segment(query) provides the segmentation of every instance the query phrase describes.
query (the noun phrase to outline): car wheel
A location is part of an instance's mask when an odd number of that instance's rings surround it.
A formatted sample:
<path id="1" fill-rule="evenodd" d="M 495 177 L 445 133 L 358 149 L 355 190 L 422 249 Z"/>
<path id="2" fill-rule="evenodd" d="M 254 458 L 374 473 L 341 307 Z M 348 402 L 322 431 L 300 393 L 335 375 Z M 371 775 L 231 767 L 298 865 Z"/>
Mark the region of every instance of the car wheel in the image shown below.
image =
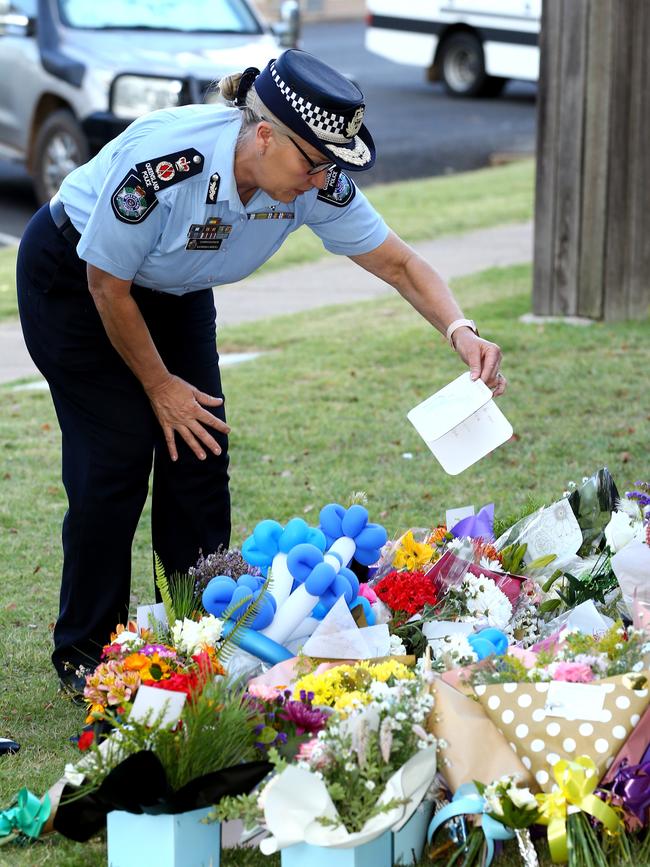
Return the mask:
<path id="1" fill-rule="evenodd" d="M 35 190 L 38 201 L 42 204 L 49 200 L 58 190 L 63 180 L 70 172 L 88 159 L 88 143 L 80 126 L 72 114 L 66 110 L 58 110 L 47 117 L 39 129 L 35 139 L 32 169 Z"/>
<path id="2" fill-rule="evenodd" d="M 452 95 L 461 97 L 484 96 L 497 96 L 505 85 L 507 79 L 486 75 L 483 47 L 479 38 L 470 32 L 453 33 L 446 39 L 441 47 L 440 67 L 442 80 L 447 91 Z"/>

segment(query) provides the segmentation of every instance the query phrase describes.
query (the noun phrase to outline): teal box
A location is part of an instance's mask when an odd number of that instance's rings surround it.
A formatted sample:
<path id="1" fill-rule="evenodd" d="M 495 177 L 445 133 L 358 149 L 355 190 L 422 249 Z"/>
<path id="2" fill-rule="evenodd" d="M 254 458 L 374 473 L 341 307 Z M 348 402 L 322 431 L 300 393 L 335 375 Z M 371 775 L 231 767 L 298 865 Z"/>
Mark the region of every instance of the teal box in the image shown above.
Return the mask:
<path id="1" fill-rule="evenodd" d="M 433 801 L 423 801 L 405 825 L 398 831 L 392 834 L 393 849 L 392 860 L 393 865 L 413 865 L 418 863 L 423 856 L 428 827 L 433 814 Z"/>
<path id="2" fill-rule="evenodd" d="M 220 867 L 221 827 L 219 823 L 201 823 L 202 819 L 208 815 L 210 808 L 203 808 L 179 814 L 138 815 L 122 811 L 112 811 L 107 815 L 108 867 Z"/>
<path id="3" fill-rule="evenodd" d="M 305 843 L 293 845 L 281 851 L 281 867 L 392 867 L 392 836 L 390 830 L 371 842 L 355 847 L 345 849 L 313 846 Z"/>

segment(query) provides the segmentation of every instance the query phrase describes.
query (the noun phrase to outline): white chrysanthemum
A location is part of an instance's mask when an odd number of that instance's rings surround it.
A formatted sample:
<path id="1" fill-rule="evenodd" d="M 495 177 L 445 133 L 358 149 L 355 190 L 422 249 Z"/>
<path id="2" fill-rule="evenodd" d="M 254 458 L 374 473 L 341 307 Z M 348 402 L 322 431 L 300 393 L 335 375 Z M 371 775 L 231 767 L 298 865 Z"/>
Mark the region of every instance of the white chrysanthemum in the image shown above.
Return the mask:
<path id="1" fill-rule="evenodd" d="M 429 642 L 435 659 L 442 657 L 452 665 L 465 665 L 478 660 L 477 656 L 468 641 L 466 636 L 460 633 L 454 633 L 438 639 L 434 639 Z"/>
<path id="2" fill-rule="evenodd" d="M 496 586 L 495 582 L 485 576 L 481 575 L 474 585 L 477 592 L 467 598 L 467 608 L 470 616 L 480 619 L 485 618 L 490 626 L 502 629 L 506 627 L 512 616 L 512 606 L 506 595 Z"/>
<path id="3" fill-rule="evenodd" d="M 406 648 L 399 636 L 392 634 L 390 637 L 390 655 L 406 655 Z"/>

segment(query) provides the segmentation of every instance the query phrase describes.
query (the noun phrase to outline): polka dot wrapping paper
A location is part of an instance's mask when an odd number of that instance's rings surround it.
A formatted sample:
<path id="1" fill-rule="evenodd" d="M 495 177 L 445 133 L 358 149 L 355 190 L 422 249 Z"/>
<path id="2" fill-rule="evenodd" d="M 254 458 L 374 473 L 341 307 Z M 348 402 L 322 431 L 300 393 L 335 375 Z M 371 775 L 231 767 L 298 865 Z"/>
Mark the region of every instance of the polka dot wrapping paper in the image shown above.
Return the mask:
<path id="1" fill-rule="evenodd" d="M 427 723 L 427 729 L 447 745 L 440 748 L 441 762 L 439 769 L 454 794 L 461 785 L 477 781 L 488 784 L 503 775 L 516 775 L 522 785 L 536 788 L 530 773 L 510 748 L 506 739 L 494 726 L 479 703 L 474 698 L 464 694 L 446 683 L 440 678 L 435 679 L 435 704 Z"/>
<path id="2" fill-rule="evenodd" d="M 584 754 L 592 758 L 601 779 L 650 702 L 650 689 L 632 689 L 628 677 L 623 675 L 595 681 L 592 686 L 602 686 L 605 694 L 600 720 L 566 719 L 548 714 L 546 707 L 549 683 L 504 683 L 475 686 L 474 690 L 487 715 L 502 734 L 543 791 L 550 792 L 553 787 L 552 766 L 560 759 L 574 760 Z M 649 678 L 650 672 L 642 672 Z"/>

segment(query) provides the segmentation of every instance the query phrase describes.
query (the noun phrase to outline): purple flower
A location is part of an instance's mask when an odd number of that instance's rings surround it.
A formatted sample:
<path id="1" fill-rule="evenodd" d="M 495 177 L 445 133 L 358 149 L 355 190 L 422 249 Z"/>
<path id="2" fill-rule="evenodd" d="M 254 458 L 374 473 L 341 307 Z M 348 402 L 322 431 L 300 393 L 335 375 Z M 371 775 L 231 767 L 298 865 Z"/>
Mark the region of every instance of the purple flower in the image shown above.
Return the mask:
<path id="1" fill-rule="evenodd" d="M 310 705 L 299 701 L 288 701 L 278 715 L 281 719 L 296 726 L 296 734 L 301 735 L 306 733 L 315 734 L 323 729 L 329 716 L 329 711 L 314 708 Z"/>
<path id="2" fill-rule="evenodd" d="M 166 646 L 161 644 L 148 644 L 137 651 L 146 656 L 152 656 L 157 653 L 160 658 L 171 658 L 176 657 L 177 654 L 175 649 Z"/>

